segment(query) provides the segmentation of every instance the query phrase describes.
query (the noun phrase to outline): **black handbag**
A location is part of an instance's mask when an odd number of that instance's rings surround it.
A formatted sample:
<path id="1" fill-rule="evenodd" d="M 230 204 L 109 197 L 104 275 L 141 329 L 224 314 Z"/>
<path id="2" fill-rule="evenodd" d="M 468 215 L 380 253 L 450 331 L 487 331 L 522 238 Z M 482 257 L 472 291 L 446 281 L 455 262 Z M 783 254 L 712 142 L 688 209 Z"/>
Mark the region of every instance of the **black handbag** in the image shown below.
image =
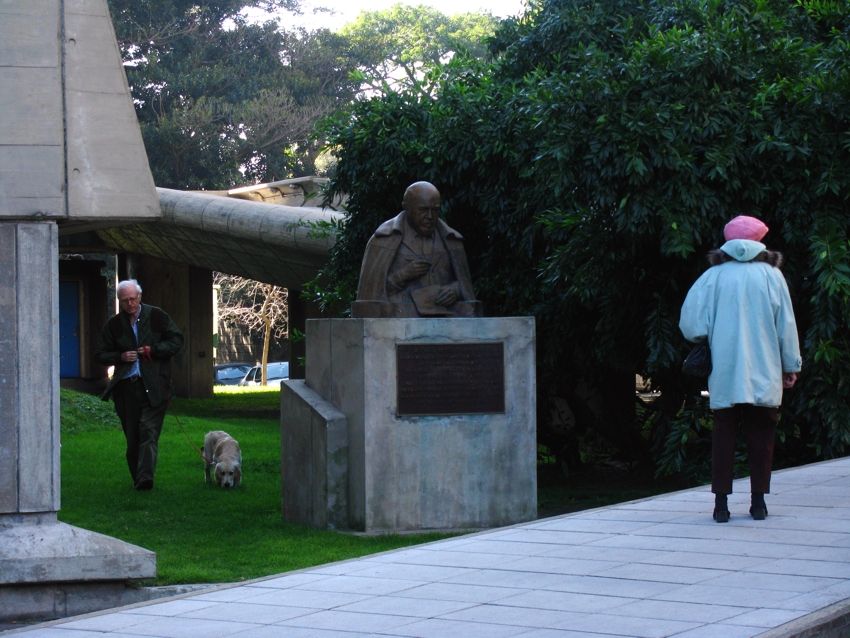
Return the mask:
<path id="1" fill-rule="evenodd" d="M 706 377 L 712 372 L 711 350 L 706 342 L 695 344 L 684 360 L 682 367 L 682 372 L 688 375 L 698 377 Z"/>

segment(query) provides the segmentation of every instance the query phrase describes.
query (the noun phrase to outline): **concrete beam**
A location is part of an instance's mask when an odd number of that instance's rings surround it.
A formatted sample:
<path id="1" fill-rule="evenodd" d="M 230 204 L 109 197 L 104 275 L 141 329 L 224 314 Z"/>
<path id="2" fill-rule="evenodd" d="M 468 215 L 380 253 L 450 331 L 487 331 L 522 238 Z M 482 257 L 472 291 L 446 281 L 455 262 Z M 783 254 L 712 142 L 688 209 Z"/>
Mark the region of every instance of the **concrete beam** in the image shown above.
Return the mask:
<path id="1" fill-rule="evenodd" d="M 279 247 L 282 251 L 289 250 L 308 256 L 324 258 L 335 242 L 336 235 L 328 229 L 322 229 L 320 225 L 342 220 L 343 216 L 340 212 L 317 208 L 275 205 L 199 193 L 157 188 L 164 222 L 178 226 L 269 244 Z"/>

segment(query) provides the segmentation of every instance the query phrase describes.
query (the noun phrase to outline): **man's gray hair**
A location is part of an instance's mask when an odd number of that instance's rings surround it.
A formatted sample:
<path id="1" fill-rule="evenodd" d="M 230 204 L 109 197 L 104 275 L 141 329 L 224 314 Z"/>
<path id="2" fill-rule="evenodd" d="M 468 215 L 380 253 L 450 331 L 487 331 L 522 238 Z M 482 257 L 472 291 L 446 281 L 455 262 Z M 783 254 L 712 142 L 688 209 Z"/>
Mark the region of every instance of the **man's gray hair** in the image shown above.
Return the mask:
<path id="1" fill-rule="evenodd" d="M 142 288 L 136 279 L 127 279 L 119 282 L 116 287 L 116 296 L 122 289 L 132 287 L 136 289 L 137 294 L 142 294 Z"/>

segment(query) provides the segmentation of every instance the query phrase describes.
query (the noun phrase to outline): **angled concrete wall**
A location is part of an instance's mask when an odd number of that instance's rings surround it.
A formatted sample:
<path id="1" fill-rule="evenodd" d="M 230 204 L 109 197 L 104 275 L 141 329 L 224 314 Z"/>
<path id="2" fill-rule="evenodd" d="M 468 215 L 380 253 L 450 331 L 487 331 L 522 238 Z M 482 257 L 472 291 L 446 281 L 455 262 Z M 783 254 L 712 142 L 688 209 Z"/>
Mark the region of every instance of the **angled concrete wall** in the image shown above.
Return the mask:
<path id="1" fill-rule="evenodd" d="M 155 219 L 161 216 L 159 204 L 109 12 L 105 0 L 64 0 L 64 53 L 67 147 L 68 216 L 72 218 Z"/>
<path id="2" fill-rule="evenodd" d="M 158 201 L 105 0 L 28 0 L 24 2 L 0 2 L 0 218 L 77 218 L 154 219 L 160 217 Z"/>
<path id="3" fill-rule="evenodd" d="M 62 65 L 62 41 L 57 37 L 63 21 L 59 3 L 55 1 L 35 0 L 29 2 L 0 2 L 0 218 L 35 216 L 63 217 L 68 213 L 65 192 L 65 165 Z"/>
<path id="4" fill-rule="evenodd" d="M 307 524 L 317 528 L 346 529 L 350 527 L 348 507 L 348 423 L 345 415 L 311 389 L 300 379 L 290 379 L 281 382 L 281 457 L 282 507 L 284 520 Z"/>

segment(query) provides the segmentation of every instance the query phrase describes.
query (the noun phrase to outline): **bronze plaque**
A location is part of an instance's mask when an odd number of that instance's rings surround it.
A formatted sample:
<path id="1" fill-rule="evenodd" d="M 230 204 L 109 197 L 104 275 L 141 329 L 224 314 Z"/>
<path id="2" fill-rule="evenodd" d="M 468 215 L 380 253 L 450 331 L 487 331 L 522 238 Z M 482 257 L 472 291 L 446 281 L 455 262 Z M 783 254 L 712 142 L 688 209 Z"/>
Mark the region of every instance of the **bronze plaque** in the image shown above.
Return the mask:
<path id="1" fill-rule="evenodd" d="M 504 355 L 502 342 L 492 343 L 440 344 L 397 344 L 397 415 L 437 415 L 491 413 L 504 413 Z"/>

